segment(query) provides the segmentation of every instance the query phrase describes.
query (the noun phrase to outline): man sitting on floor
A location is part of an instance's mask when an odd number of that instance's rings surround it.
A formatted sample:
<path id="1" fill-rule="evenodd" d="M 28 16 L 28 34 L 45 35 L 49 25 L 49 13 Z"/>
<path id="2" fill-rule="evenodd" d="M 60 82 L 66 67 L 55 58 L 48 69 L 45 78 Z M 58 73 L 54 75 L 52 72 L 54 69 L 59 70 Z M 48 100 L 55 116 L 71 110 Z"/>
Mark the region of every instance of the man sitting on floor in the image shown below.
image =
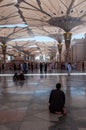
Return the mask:
<path id="1" fill-rule="evenodd" d="M 16 72 L 13 77 L 13 81 L 15 81 L 19 80 L 19 76 L 18 76 L 17 72 Z"/>
<path id="2" fill-rule="evenodd" d="M 63 91 L 61 89 L 61 84 L 59 83 L 56 84 L 56 89 L 52 90 L 50 94 L 49 101 L 49 111 L 52 113 L 62 114 L 66 114 L 66 110 L 64 106 L 65 106 L 65 95 Z"/>
<path id="3" fill-rule="evenodd" d="M 15 73 L 13 77 L 13 81 L 18 81 L 25 80 L 24 75 L 24 73 L 22 72 L 19 74 Z"/>

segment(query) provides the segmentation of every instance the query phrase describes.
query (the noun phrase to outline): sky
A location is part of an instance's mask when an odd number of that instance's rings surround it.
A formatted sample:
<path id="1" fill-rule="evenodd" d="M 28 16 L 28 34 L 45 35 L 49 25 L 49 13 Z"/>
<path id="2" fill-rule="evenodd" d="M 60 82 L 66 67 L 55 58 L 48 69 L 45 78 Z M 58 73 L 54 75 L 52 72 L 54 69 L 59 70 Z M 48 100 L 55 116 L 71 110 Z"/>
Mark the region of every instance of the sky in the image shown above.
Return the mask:
<path id="1" fill-rule="evenodd" d="M 16 27 L 27 27 L 27 24 L 17 24 L 13 25 L 0 25 L 0 28 L 7 27 L 11 28 Z"/>
<path id="2" fill-rule="evenodd" d="M 35 40 L 40 42 L 52 42 L 55 41 L 53 38 L 45 37 L 45 36 L 36 36 L 32 38 L 23 38 L 23 39 L 17 39 L 16 41 L 21 41 L 22 40 L 22 41 L 28 41 L 29 39 L 30 41 Z M 14 40 L 15 41 L 15 40 Z"/>
<path id="3" fill-rule="evenodd" d="M 81 34 L 77 34 L 72 36 L 72 39 L 77 38 L 75 39 L 80 39 L 84 37 L 84 34 L 82 32 Z"/>

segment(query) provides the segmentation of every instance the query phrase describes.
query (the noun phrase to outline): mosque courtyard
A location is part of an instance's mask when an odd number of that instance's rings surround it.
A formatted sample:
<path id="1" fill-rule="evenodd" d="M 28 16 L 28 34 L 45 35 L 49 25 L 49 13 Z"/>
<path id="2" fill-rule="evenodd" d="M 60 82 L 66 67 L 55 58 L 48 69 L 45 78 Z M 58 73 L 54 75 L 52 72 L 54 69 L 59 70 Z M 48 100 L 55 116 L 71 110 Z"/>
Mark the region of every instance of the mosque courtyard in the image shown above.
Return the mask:
<path id="1" fill-rule="evenodd" d="M 13 74 L 0 74 L 0 130 L 86 130 L 86 73 L 72 73 L 71 76 L 68 76 L 67 73 L 51 73 L 49 74 L 26 74 L 25 79 L 26 80 L 22 81 L 13 82 Z M 67 109 L 67 116 L 64 117 L 59 115 L 51 114 L 49 113 L 48 108 L 48 103 L 50 91 L 55 88 L 56 83 L 58 83 L 59 81 L 62 85 L 62 89 L 65 93 L 66 97 L 66 103 L 65 105 Z"/>

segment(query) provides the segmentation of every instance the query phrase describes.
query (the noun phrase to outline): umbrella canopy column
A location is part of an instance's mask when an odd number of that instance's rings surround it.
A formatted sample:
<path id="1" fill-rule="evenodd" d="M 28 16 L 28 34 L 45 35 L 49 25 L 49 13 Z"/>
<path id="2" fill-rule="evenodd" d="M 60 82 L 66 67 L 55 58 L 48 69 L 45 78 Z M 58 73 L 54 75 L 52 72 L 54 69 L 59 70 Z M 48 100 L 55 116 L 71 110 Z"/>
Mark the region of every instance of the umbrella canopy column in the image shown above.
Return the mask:
<path id="1" fill-rule="evenodd" d="M 6 44 L 3 44 L 1 45 L 2 49 L 3 59 L 4 69 L 6 66 L 6 55 L 7 45 Z"/>
<path id="2" fill-rule="evenodd" d="M 59 56 L 59 61 L 61 64 L 61 58 L 62 48 L 62 44 L 60 43 L 56 46 L 58 46 Z"/>
<path id="3" fill-rule="evenodd" d="M 0 37 L 0 42 L 2 43 L 1 46 L 2 50 L 3 58 L 4 70 L 6 67 L 6 53 L 7 47 L 6 43 L 7 37 Z"/>
<path id="4" fill-rule="evenodd" d="M 66 61 L 67 63 L 70 62 L 71 58 L 70 60 L 70 49 L 71 39 L 72 33 L 68 32 L 66 32 L 65 34 L 64 32 L 64 37 L 66 50 Z"/>

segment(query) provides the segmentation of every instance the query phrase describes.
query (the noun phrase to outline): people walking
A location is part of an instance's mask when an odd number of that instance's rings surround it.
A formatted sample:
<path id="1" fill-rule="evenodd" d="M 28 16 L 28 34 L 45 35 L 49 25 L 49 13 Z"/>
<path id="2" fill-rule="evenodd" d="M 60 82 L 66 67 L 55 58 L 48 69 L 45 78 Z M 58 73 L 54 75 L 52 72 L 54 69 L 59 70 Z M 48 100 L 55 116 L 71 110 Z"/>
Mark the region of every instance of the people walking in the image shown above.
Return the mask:
<path id="1" fill-rule="evenodd" d="M 69 77 L 72 70 L 71 62 L 70 64 L 69 62 L 67 66 L 68 75 Z"/>

